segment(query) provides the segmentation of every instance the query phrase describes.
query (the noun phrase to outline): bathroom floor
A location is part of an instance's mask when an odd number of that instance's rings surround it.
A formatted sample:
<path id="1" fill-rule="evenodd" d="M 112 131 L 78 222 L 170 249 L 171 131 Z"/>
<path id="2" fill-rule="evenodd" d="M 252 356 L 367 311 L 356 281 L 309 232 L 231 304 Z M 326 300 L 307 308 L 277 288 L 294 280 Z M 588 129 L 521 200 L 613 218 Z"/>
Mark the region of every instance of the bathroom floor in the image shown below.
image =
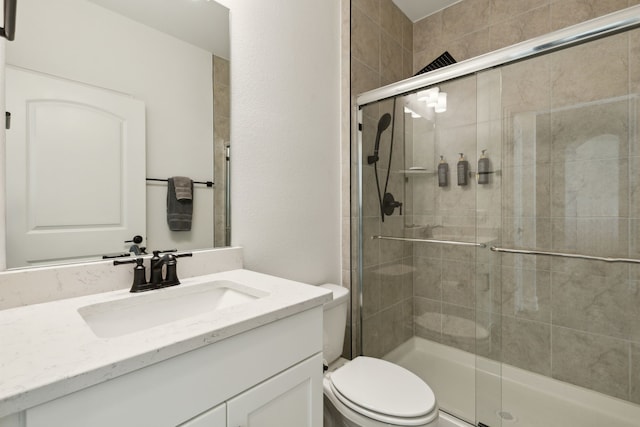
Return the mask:
<path id="1" fill-rule="evenodd" d="M 414 337 L 383 357 L 410 370 L 425 380 L 433 389 L 441 409 L 472 423 L 478 413 L 478 420 L 490 426 L 545 427 L 565 427 L 572 426 L 595 427 L 637 427 L 640 416 L 640 406 L 636 405 L 579 387 L 479 357 L 450 347 Z M 485 391 L 477 394 L 476 389 Z"/>

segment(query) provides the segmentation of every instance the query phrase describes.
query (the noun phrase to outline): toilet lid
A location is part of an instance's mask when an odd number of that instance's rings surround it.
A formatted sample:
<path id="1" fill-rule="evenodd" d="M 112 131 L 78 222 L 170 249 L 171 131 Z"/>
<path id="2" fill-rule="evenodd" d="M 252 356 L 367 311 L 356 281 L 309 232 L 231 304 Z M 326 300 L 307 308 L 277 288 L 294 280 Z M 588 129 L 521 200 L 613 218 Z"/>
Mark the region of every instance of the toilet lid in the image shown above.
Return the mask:
<path id="1" fill-rule="evenodd" d="M 362 356 L 356 358 L 331 374 L 331 381 L 334 387 L 342 396 L 361 407 L 374 412 L 394 417 L 407 418 L 421 417 L 433 412 L 436 406 L 435 396 L 427 384 L 417 376 L 404 368 L 383 360 Z"/>

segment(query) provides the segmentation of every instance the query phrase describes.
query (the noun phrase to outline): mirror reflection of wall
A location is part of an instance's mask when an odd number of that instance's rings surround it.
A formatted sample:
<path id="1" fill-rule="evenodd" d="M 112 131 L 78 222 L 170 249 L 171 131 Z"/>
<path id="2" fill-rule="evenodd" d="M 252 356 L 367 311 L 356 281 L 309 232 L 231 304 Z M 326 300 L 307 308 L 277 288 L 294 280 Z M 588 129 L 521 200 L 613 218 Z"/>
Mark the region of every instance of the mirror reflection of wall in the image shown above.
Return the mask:
<path id="1" fill-rule="evenodd" d="M 192 229 L 185 232 L 171 232 L 167 226 L 166 213 L 167 184 L 163 182 L 146 182 L 146 229 L 136 233 L 146 237 L 142 245 L 150 250 L 175 248 L 182 250 L 207 248 L 224 245 L 225 146 L 229 144 L 229 93 L 228 10 L 214 2 L 175 0 L 164 1 L 161 7 L 152 0 L 123 1 L 119 0 L 21 0 L 16 24 L 20 31 L 16 40 L 6 45 L 6 63 L 13 67 L 139 100 L 145 105 L 146 158 L 139 159 L 139 167 L 145 169 L 145 177 L 165 179 L 172 176 L 186 176 L 198 181 L 215 181 L 215 189 L 200 185 L 194 185 Z M 213 36 L 198 28 L 198 22 L 205 29 L 222 25 L 224 29 L 220 48 L 209 42 Z M 112 253 L 126 253 L 131 246 L 118 237 L 113 243 Z M 75 151 L 61 168 L 84 162 Z M 75 257 L 65 256 L 67 262 L 97 255 L 80 253 Z M 171 22 L 171 34 L 158 30 Z M 133 186 L 141 183 L 121 182 L 122 187 Z M 11 252 L 13 242 L 7 241 L 7 252 Z M 186 31 L 181 33 L 180 24 L 187 23 Z M 21 178 L 7 175 L 7 182 Z M 101 200 L 97 190 L 91 197 Z M 83 199 L 84 204 L 96 203 L 89 199 Z M 126 209 L 127 202 L 121 200 L 122 209 Z M 7 212 L 11 213 L 12 205 L 7 203 Z M 26 266 L 8 264 L 9 268 Z M 221 20 L 213 15 L 225 14 Z M 11 111 L 14 117 L 22 111 Z M 138 22 L 141 16 L 148 21 Z"/>
<path id="2" fill-rule="evenodd" d="M 218 184 L 215 190 L 214 197 L 214 247 L 230 246 L 231 242 L 230 213 L 230 95 L 230 65 L 229 60 L 214 55 L 213 62 L 214 123 L 214 182 Z"/>

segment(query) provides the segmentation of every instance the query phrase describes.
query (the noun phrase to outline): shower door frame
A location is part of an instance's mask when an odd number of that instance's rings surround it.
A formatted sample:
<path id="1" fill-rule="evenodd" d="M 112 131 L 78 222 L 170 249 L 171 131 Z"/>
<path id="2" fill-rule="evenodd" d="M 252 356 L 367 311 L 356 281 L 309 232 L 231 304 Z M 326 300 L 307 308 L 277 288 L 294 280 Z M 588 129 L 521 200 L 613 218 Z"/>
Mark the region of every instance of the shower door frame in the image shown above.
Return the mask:
<path id="1" fill-rule="evenodd" d="M 356 110 L 360 110 L 366 105 L 393 97 L 405 95 L 425 87 L 434 85 L 489 69 L 569 47 L 632 29 L 640 26 L 640 4 L 562 29 L 507 47 L 497 50 L 417 76 L 413 77 L 376 89 L 362 93 L 356 96 Z"/>
<path id="2" fill-rule="evenodd" d="M 380 101 L 409 94 L 424 88 L 483 71 L 577 45 L 640 27 L 640 4 L 597 18 L 482 55 L 427 73 L 357 95 L 352 116 L 357 145 L 354 153 L 357 157 L 356 184 L 357 188 L 355 206 L 357 210 L 356 245 L 351 246 L 356 248 L 357 276 L 357 292 L 353 292 L 352 307 L 357 309 L 351 324 L 356 337 L 352 338 L 352 356 L 361 355 L 363 347 L 363 241 L 365 237 L 362 230 L 363 218 L 363 199 L 362 160 L 363 156 L 362 125 L 363 118 L 362 111 L 364 106 Z"/>

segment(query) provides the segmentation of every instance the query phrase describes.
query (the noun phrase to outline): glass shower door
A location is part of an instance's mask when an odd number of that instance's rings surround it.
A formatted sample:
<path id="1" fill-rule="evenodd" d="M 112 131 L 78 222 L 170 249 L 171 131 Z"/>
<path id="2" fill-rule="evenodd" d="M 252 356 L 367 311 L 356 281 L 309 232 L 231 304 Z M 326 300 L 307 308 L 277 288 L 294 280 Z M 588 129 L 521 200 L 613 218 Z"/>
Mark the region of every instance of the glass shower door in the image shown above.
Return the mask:
<path id="1" fill-rule="evenodd" d="M 489 70 L 476 74 L 476 129 L 477 147 L 472 165 L 473 182 L 476 199 L 474 241 L 482 245 L 475 250 L 475 355 L 476 359 L 475 380 L 476 425 L 483 425 L 493 427 L 501 426 L 507 415 L 502 412 L 502 402 L 503 398 L 502 381 L 502 273 L 500 256 L 489 249 L 492 245 L 500 245 L 502 237 L 503 159 L 503 130 L 501 92 L 501 70 Z"/>
<path id="2" fill-rule="evenodd" d="M 640 75 L 635 53 L 640 48 L 638 29 L 501 67 L 501 100 L 503 113 L 502 218 L 502 248 L 554 252 L 554 256 L 500 253 L 502 298 L 502 406 L 503 420 L 514 419 L 527 426 L 570 425 L 625 427 L 636 425 L 640 413 L 637 380 L 640 299 L 636 264 L 575 258 L 579 256 L 614 258 L 637 258 L 638 168 L 637 104 Z"/>
<path id="3" fill-rule="evenodd" d="M 500 320 L 498 256 L 479 246 L 494 243 L 499 236 L 501 190 L 499 170 L 487 175 L 490 183 L 478 184 L 477 165 L 483 149 L 495 168 L 500 169 L 501 132 L 498 112 L 500 103 L 499 76 L 493 74 L 484 76 L 468 76 L 392 99 L 366 105 L 361 111 L 362 121 L 360 166 L 361 176 L 361 307 L 360 314 L 362 355 L 386 358 L 407 368 L 425 380 L 435 392 L 441 410 L 472 424 L 500 425 L 496 415 L 501 407 Z M 389 215 L 385 213 L 384 195 L 391 192 L 395 201 L 402 203 L 402 216 L 398 207 Z M 447 167 L 449 172 L 437 174 Z"/>
<path id="4" fill-rule="evenodd" d="M 413 244 L 413 274 L 414 332 L 410 357 L 413 361 L 414 372 L 418 372 L 434 391 L 441 409 L 475 425 L 476 400 L 475 355 L 476 348 L 475 305 L 475 214 L 476 206 L 475 187 L 470 167 L 476 152 L 476 81 L 474 75 L 423 89 L 405 97 L 411 139 L 407 138 L 407 183 L 412 204 L 405 221 L 411 237 L 420 240 Z M 458 176 L 458 162 L 462 156 L 468 167 Z"/>
<path id="5" fill-rule="evenodd" d="M 406 204 L 404 176 L 401 172 L 404 168 L 404 115 L 401 102 L 391 99 L 367 105 L 361 109 L 362 120 L 361 143 L 359 167 L 361 177 L 360 196 L 360 241 L 362 248 L 360 253 L 361 273 L 361 304 L 359 316 L 361 335 L 361 354 L 380 358 L 411 338 L 413 332 L 412 323 L 413 311 L 412 298 L 412 285 L 413 267 L 411 261 L 411 244 L 403 241 L 378 239 L 379 236 L 402 237 L 404 232 L 404 216 Z"/>

